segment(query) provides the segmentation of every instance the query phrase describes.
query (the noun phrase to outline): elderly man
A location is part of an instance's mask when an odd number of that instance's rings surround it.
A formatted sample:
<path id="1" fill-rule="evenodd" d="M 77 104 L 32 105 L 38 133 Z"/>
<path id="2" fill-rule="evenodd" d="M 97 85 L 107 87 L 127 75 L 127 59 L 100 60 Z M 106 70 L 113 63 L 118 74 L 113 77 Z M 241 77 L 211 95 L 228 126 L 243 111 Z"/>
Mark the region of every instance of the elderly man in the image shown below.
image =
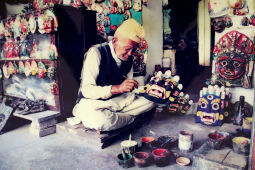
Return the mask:
<path id="1" fill-rule="evenodd" d="M 122 23 L 115 33 L 113 38 L 110 42 L 92 46 L 85 55 L 81 78 L 81 83 L 77 103 L 73 110 L 73 115 L 77 118 L 81 120 L 85 127 L 102 131 L 108 131 L 120 128 L 133 122 L 136 117 L 141 113 L 149 111 L 154 107 L 153 103 L 140 96 L 136 96 L 133 90 L 139 86 L 138 82 L 133 79 L 132 58 L 132 54 L 133 50 L 145 35 L 144 31 L 141 25 L 137 23 L 134 19 L 129 19 Z"/>

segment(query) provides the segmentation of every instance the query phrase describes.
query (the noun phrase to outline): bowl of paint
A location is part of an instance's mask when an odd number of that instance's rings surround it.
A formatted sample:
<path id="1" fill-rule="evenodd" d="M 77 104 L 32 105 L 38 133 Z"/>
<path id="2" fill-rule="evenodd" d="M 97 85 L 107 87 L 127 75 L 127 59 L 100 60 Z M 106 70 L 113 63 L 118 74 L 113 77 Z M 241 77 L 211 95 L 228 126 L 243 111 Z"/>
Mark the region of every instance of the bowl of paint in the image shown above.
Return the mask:
<path id="1" fill-rule="evenodd" d="M 241 137 L 236 137 L 232 139 L 233 144 L 233 148 L 234 152 L 235 152 L 239 154 L 248 155 L 249 153 L 250 144 L 250 140 L 249 138 Z"/>
<path id="2" fill-rule="evenodd" d="M 133 156 L 131 154 L 123 153 L 125 152 L 118 154 L 117 157 L 118 164 L 123 168 L 128 168 L 133 166 L 134 164 Z"/>
<path id="3" fill-rule="evenodd" d="M 252 117 L 247 117 L 243 119 L 243 121 L 242 128 L 246 130 L 249 130 L 250 132 L 252 125 Z"/>
<path id="4" fill-rule="evenodd" d="M 219 133 L 213 132 L 208 134 L 208 139 L 207 143 L 211 148 L 216 149 L 216 150 L 221 149 L 226 137 Z"/>
<path id="5" fill-rule="evenodd" d="M 178 157 L 176 160 L 177 163 L 182 166 L 186 166 L 190 164 L 190 159 L 186 157 Z"/>
<path id="6" fill-rule="evenodd" d="M 154 161 L 156 165 L 157 166 L 161 167 L 166 166 L 169 164 L 171 152 L 167 149 L 163 148 L 160 148 L 153 150 L 152 153 Z"/>
<path id="7" fill-rule="evenodd" d="M 142 146 L 143 147 L 149 148 L 150 143 L 154 141 L 156 139 L 154 137 L 148 136 L 147 137 L 143 137 L 141 138 Z"/>
<path id="8" fill-rule="evenodd" d="M 158 148 L 162 148 L 169 149 L 176 144 L 177 140 L 177 137 L 165 136 L 161 136 L 156 140 L 152 141 L 149 145 L 151 150 L 152 151 Z"/>
<path id="9" fill-rule="evenodd" d="M 146 152 L 138 152 L 134 153 L 133 157 L 136 165 L 139 167 L 144 167 L 148 165 L 149 161 L 149 154 Z"/>

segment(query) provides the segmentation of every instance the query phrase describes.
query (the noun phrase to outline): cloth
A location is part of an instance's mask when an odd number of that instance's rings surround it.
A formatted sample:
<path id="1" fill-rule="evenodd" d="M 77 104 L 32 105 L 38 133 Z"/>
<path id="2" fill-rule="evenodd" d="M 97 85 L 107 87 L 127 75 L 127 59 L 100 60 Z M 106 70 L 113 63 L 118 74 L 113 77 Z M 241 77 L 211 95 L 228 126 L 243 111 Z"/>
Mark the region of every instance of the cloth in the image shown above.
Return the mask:
<path id="1" fill-rule="evenodd" d="M 85 127 L 102 131 L 107 131 L 117 129 L 129 124 L 133 122 L 136 116 L 144 112 L 148 111 L 154 107 L 154 103 L 147 100 L 142 97 L 138 97 L 133 93 L 125 93 L 116 97 L 112 96 L 111 91 L 111 85 L 103 86 L 98 86 L 96 83 L 97 76 L 99 75 L 99 70 L 101 59 L 101 55 L 99 51 L 96 47 L 92 47 L 85 55 L 81 77 L 81 83 L 80 90 L 85 98 L 82 98 L 75 106 L 73 110 L 73 115 L 81 120 Z M 118 59 L 114 51 L 112 42 L 110 40 L 109 45 L 111 53 L 118 67 L 122 66 L 121 65 L 122 61 Z M 133 77 L 133 69 L 127 74 L 128 79 Z"/>

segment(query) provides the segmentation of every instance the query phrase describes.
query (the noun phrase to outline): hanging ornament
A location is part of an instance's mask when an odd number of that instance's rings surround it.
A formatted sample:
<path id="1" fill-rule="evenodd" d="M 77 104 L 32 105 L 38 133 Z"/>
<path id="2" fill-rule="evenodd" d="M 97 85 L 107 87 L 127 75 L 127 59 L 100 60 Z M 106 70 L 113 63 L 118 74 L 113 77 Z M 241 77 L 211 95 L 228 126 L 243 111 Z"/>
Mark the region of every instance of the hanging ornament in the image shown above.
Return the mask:
<path id="1" fill-rule="evenodd" d="M 117 6 L 117 13 L 119 14 L 123 14 L 124 12 L 124 7 L 123 0 L 116 0 Z"/>
<path id="2" fill-rule="evenodd" d="M 41 14 L 39 15 L 38 16 L 38 31 L 42 34 L 46 33 L 45 32 L 44 27 L 44 16 L 45 15 Z"/>
<path id="3" fill-rule="evenodd" d="M 241 20 L 241 25 L 244 26 L 248 26 L 249 25 L 249 21 L 248 17 L 244 16 Z"/>
<path id="4" fill-rule="evenodd" d="M 0 79 L 2 79 L 3 75 L 1 68 L 0 71 Z"/>
<path id="5" fill-rule="evenodd" d="M 57 31 L 58 27 L 58 22 L 56 17 L 52 10 L 46 10 L 44 14 L 44 29 L 46 33 L 49 33 L 53 31 Z"/>
<path id="6" fill-rule="evenodd" d="M 26 19 L 24 18 L 22 18 L 20 24 L 21 33 L 24 35 L 27 35 L 28 33 L 29 28 L 28 30 L 28 24 Z"/>
<path id="7" fill-rule="evenodd" d="M 125 10 L 128 10 L 132 8 L 132 0 L 124 0 L 124 6 Z"/>
<path id="8" fill-rule="evenodd" d="M 38 65 L 38 76 L 39 78 L 43 78 L 45 76 L 45 72 L 47 72 L 47 70 L 44 64 L 42 63 L 44 62 L 39 62 Z"/>
<path id="9" fill-rule="evenodd" d="M 34 41 L 33 43 L 33 47 L 32 50 L 30 54 L 30 58 L 34 58 L 32 59 L 39 58 L 40 57 L 40 53 L 37 49 L 37 45 Z"/>
<path id="10" fill-rule="evenodd" d="M 18 48 L 17 43 L 14 41 L 15 40 L 10 38 L 8 39 L 4 42 L 3 49 L 4 53 L 5 51 L 5 58 L 18 58 Z"/>
<path id="11" fill-rule="evenodd" d="M 4 32 L 6 38 L 7 36 L 7 38 L 11 36 L 10 27 L 10 25 L 8 19 L 7 20 L 5 23 L 5 25 Z"/>
<path id="12" fill-rule="evenodd" d="M 16 63 L 15 62 L 13 63 L 14 69 L 13 73 L 16 74 L 18 73 L 18 67 Z"/>
<path id="13" fill-rule="evenodd" d="M 141 1 L 142 0 L 134 0 L 134 4 L 133 7 L 134 11 L 141 11 L 142 10 Z"/>
<path id="14" fill-rule="evenodd" d="M 27 41 L 25 37 L 24 36 L 23 34 L 20 38 L 19 50 L 19 54 L 20 58 L 24 59 L 28 59 L 29 58 L 28 49 Z"/>
<path id="15" fill-rule="evenodd" d="M 24 72 L 27 77 L 31 75 L 31 72 L 30 65 L 29 61 L 26 61 L 25 63 L 25 67 Z"/>
<path id="16" fill-rule="evenodd" d="M 5 35 L 5 30 L 4 25 L 2 20 L 0 23 L 0 39 L 4 39 L 3 38 Z"/>
<path id="17" fill-rule="evenodd" d="M 14 67 L 12 62 L 10 60 L 8 63 L 8 71 L 9 75 L 12 75 L 14 72 Z"/>
<path id="18" fill-rule="evenodd" d="M 59 94 L 59 90 L 58 86 L 56 82 L 52 82 L 54 83 L 50 84 L 50 89 L 52 94 L 54 95 L 58 95 Z"/>
<path id="19" fill-rule="evenodd" d="M 252 15 L 250 18 L 249 23 L 254 26 L 255 26 L 255 15 Z"/>
<path id="20" fill-rule="evenodd" d="M 38 70 L 38 68 L 37 64 L 35 60 L 34 59 L 31 63 L 30 72 L 31 70 L 31 75 L 33 75 L 33 76 L 37 74 Z"/>
<path id="21" fill-rule="evenodd" d="M 3 70 L 4 77 L 7 79 L 11 76 L 10 75 L 8 71 L 8 69 L 5 63 L 2 68 Z"/>
<path id="22" fill-rule="evenodd" d="M 28 20 L 30 32 L 33 34 L 35 33 L 36 29 L 36 21 L 34 16 L 33 15 L 32 13 L 29 17 L 29 22 Z"/>
<path id="23" fill-rule="evenodd" d="M 19 66 L 18 70 L 19 74 L 23 74 L 25 69 L 23 61 L 19 61 L 18 66 L 19 64 Z"/>
<path id="24" fill-rule="evenodd" d="M 231 17 L 225 17 L 225 24 L 228 29 L 230 27 L 234 25 L 233 24 Z"/>
<path id="25" fill-rule="evenodd" d="M 47 75 L 50 79 L 54 79 L 55 75 L 55 67 L 53 66 L 49 66 L 47 71 Z"/>
<path id="26" fill-rule="evenodd" d="M 21 20 L 20 15 L 17 15 L 15 20 L 14 23 L 14 28 L 13 33 L 14 31 L 14 37 L 15 39 L 19 37 L 20 37 L 21 33 L 20 24 L 21 24 Z"/>
<path id="27" fill-rule="evenodd" d="M 131 13 L 128 9 L 126 12 L 125 10 L 124 16 L 124 20 L 127 20 L 133 18 L 131 17 Z"/>
<path id="28" fill-rule="evenodd" d="M 14 32 L 14 20 L 12 19 L 9 20 L 10 28 L 11 35 L 13 38 Z"/>
<path id="29" fill-rule="evenodd" d="M 49 54 L 49 58 L 50 60 L 54 60 L 57 59 L 58 55 L 57 49 L 55 45 L 56 44 L 51 43 L 49 47 L 49 52 L 48 50 Z"/>

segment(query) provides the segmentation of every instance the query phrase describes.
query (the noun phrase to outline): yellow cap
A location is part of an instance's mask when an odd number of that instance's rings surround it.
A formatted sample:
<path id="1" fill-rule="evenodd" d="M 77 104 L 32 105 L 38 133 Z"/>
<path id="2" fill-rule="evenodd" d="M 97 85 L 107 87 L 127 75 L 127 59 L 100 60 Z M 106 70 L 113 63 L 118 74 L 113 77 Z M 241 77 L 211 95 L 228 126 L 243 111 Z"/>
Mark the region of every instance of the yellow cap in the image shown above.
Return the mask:
<path id="1" fill-rule="evenodd" d="M 143 28 L 136 20 L 132 19 L 129 19 L 125 21 L 119 26 L 114 35 L 115 37 L 118 36 L 124 37 L 132 40 L 138 43 L 145 37 L 145 32 Z"/>

